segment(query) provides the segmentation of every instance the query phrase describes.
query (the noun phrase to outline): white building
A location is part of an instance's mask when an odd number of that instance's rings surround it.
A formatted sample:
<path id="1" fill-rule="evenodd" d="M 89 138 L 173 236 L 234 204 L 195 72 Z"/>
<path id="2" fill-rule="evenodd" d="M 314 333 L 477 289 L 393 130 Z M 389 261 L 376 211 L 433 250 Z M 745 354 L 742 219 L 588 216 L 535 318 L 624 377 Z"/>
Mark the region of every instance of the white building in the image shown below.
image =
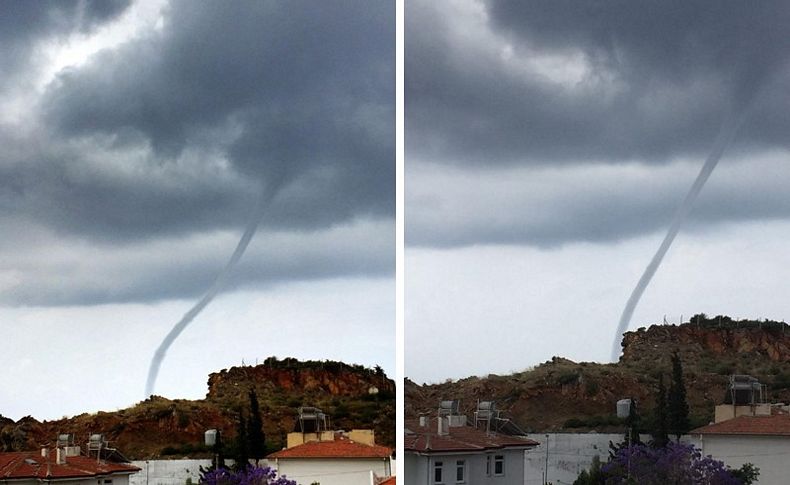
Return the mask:
<path id="1" fill-rule="evenodd" d="M 790 481 L 790 415 L 784 414 L 740 416 L 696 429 L 690 432 L 695 446 L 701 448 L 703 456 L 710 456 L 725 463 L 732 468 L 738 468 L 745 463 L 752 463 L 761 470 L 757 484 L 764 485 L 787 485 Z"/>
<path id="2" fill-rule="evenodd" d="M 465 416 L 451 416 L 439 418 L 412 420 L 406 422 L 404 445 L 405 474 L 404 483 L 411 485 L 446 485 L 455 484 L 492 485 L 523 485 L 525 477 L 525 452 L 539 444 L 523 437 L 506 435 L 466 425 Z"/>
<path id="3" fill-rule="evenodd" d="M 120 463 L 79 455 L 75 456 L 67 453 L 61 448 L 47 452 L 14 452 L 0 453 L 0 485 L 37 485 L 47 483 L 56 482 L 60 485 L 128 485 L 130 475 L 139 471 L 139 468 L 126 463 Z"/>
<path id="4" fill-rule="evenodd" d="M 378 478 L 392 476 L 391 461 L 392 449 L 374 444 L 372 440 L 372 432 L 357 430 L 347 434 L 328 432 L 319 433 L 320 440 L 309 440 L 274 453 L 267 457 L 269 464 L 277 470 L 278 476 L 285 476 L 301 485 L 308 485 L 317 482 L 323 485 L 375 485 L 379 482 Z M 370 441 L 366 439 L 354 440 L 355 432 L 362 437 L 367 436 Z M 289 443 L 295 434 L 302 435 L 302 433 L 292 433 L 289 437 Z"/>

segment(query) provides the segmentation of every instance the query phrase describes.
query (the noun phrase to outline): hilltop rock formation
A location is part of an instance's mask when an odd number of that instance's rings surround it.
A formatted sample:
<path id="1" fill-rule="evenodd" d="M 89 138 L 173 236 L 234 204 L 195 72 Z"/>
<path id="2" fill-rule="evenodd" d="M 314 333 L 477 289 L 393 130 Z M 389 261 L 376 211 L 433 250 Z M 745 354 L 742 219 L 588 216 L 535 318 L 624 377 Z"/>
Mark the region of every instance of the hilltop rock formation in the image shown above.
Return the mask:
<path id="1" fill-rule="evenodd" d="M 790 361 L 790 332 L 787 325 L 772 322 L 734 323 L 730 320 L 717 325 L 715 320 L 699 321 L 678 326 L 672 325 L 654 325 L 647 329 L 641 328 L 637 331 L 624 333 L 622 361 L 633 361 L 643 355 L 653 354 L 655 348 L 678 348 L 690 357 L 694 354 L 721 357 L 729 357 L 741 354 L 752 354 L 755 358 L 766 359 L 778 363 Z"/>
<path id="2" fill-rule="evenodd" d="M 386 377 L 381 369 L 366 369 L 360 366 L 352 366 L 337 362 L 315 362 L 303 363 L 295 359 L 278 360 L 270 357 L 262 364 L 254 366 L 235 367 L 209 375 L 207 399 L 212 400 L 220 399 L 224 396 L 234 394 L 241 383 L 252 383 L 258 393 L 279 392 L 308 394 L 316 393 L 347 397 L 364 395 L 373 392 L 394 392 L 394 382 Z"/>

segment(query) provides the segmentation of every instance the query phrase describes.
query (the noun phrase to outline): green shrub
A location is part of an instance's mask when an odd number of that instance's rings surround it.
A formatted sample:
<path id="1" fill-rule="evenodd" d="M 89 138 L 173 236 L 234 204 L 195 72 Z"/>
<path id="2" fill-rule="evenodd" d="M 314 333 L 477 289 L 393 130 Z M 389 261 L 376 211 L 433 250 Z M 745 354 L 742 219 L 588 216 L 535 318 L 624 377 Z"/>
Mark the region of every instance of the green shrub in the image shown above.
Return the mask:
<path id="1" fill-rule="evenodd" d="M 559 375 L 556 380 L 558 384 L 563 385 L 572 384 L 578 382 L 579 374 L 575 372 L 566 372 Z"/>
<path id="2" fill-rule="evenodd" d="M 588 380 L 585 385 L 585 394 L 590 397 L 591 397 L 597 394 L 599 390 L 599 385 L 596 381 Z"/>
<path id="3" fill-rule="evenodd" d="M 585 427 L 586 425 L 585 421 L 582 420 L 577 418 L 571 418 L 567 420 L 566 420 L 564 424 L 563 425 L 564 428 L 578 428 Z"/>

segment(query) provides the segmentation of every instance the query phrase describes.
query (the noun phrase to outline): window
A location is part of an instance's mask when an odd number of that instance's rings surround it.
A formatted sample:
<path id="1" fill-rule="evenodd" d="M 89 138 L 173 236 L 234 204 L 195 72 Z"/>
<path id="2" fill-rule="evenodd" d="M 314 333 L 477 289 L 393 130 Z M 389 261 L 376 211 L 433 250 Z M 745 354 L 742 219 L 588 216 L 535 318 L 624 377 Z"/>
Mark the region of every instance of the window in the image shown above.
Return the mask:
<path id="1" fill-rule="evenodd" d="M 504 467 L 504 455 L 494 455 L 494 476 L 501 476 L 505 474 Z"/>
<path id="2" fill-rule="evenodd" d="M 456 474 L 455 483 L 464 483 L 465 479 L 465 460 L 456 460 Z"/>
<path id="3" fill-rule="evenodd" d="M 438 484 L 443 483 L 443 462 L 439 461 L 435 461 L 437 462 L 434 462 L 434 483 Z"/>
<path id="4" fill-rule="evenodd" d="M 491 476 L 491 464 L 492 456 L 490 455 L 486 455 L 486 470 L 485 472 L 486 476 Z"/>

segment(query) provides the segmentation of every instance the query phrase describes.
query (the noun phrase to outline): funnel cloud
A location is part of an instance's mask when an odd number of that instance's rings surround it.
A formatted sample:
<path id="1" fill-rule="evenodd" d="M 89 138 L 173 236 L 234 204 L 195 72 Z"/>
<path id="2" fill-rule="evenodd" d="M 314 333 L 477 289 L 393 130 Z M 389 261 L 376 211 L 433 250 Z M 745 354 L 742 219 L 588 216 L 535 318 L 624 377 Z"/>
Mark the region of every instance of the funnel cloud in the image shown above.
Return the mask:
<path id="1" fill-rule="evenodd" d="M 723 153 L 735 136 L 745 115 L 741 114 L 737 117 L 729 117 L 723 124 L 719 134 L 710 153 L 676 213 L 662 242 L 634 288 L 627 302 L 619 321 L 612 346 L 611 361 L 617 361 L 620 353 L 620 340 L 623 334 L 627 329 L 639 300 L 656 272 L 691 210 L 702 189 L 717 165 Z"/>
<path id="2" fill-rule="evenodd" d="M 151 360 L 145 390 L 145 399 L 153 394 L 160 368 L 168 350 L 180 335 L 192 322 L 207 305 L 224 289 L 233 270 L 243 255 L 258 228 L 266 210 L 269 206 L 276 192 L 272 190 L 264 190 L 254 210 L 247 226 L 230 258 L 223 269 L 217 276 L 207 291 L 182 317 L 168 333 L 156 350 Z"/>

